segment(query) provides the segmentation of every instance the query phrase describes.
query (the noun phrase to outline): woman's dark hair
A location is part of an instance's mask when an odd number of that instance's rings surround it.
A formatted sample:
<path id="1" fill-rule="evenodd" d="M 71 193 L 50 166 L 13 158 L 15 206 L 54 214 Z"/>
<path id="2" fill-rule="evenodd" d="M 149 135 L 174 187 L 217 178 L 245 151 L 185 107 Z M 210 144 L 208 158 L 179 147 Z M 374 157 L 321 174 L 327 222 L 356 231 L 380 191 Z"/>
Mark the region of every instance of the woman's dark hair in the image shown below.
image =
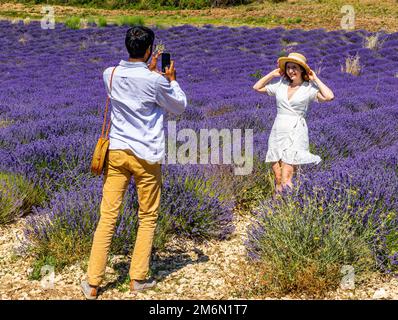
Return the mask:
<path id="1" fill-rule="evenodd" d="M 150 46 L 152 55 L 152 47 L 154 42 L 155 36 L 154 32 L 150 29 L 146 27 L 142 26 L 134 26 L 127 30 L 125 41 L 125 44 L 130 57 L 131 58 L 143 58 L 149 46 Z"/>
<path id="2" fill-rule="evenodd" d="M 304 81 L 309 81 L 309 79 L 308 75 L 306 71 L 301 65 L 298 64 L 302 72 L 302 77 Z M 285 65 L 285 69 L 284 74 L 285 78 L 291 82 L 292 82 L 292 81 L 288 75 L 287 76 L 287 71 L 285 70 L 287 70 L 286 66 L 288 62 L 286 62 Z"/>

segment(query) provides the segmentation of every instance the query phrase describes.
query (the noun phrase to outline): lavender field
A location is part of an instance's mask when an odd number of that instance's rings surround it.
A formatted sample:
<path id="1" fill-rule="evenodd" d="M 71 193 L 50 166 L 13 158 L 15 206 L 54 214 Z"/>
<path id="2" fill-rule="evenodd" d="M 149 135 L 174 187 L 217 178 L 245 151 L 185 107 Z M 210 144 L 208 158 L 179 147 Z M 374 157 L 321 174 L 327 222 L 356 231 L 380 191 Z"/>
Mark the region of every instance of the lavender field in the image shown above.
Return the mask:
<path id="1" fill-rule="evenodd" d="M 253 222 L 248 231 L 247 248 L 249 261 L 271 260 L 266 240 L 275 224 L 271 220 L 283 216 L 286 208 L 293 208 L 293 216 L 299 215 L 302 225 L 315 226 L 301 233 L 302 255 L 308 257 L 323 246 L 347 248 L 366 232 L 364 254 L 371 255 L 370 267 L 389 273 L 397 271 L 398 258 L 398 33 L 379 35 L 380 48 L 366 48 L 366 39 L 374 34 L 363 30 L 345 31 L 267 29 L 242 27 L 236 28 L 206 26 L 201 28 L 186 26 L 155 30 L 157 43 L 162 41 L 175 59 L 179 83 L 188 96 L 188 110 L 180 116 L 169 116 L 168 120 L 177 120 L 177 129 L 190 128 L 198 132 L 201 128 L 232 129 L 254 129 L 254 167 L 251 175 L 235 176 L 231 165 L 165 165 L 160 223 L 155 245 L 160 251 L 171 237 L 201 241 L 214 239 L 222 241 L 234 233 L 234 222 L 236 214 L 252 215 Z M 128 58 L 124 45 L 126 27 L 112 26 L 79 30 L 71 30 L 60 24 L 53 30 L 42 30 L 36 21 L 28 24 L 0 21 L 0 66 L 2 85 L 0 96 L 0 184 L 1 223 L 11 223 L 21 212 L 29 216 L 25 231 L 27 250 L 43 261 L 56 260 L 57 268 L 87 256 L 98 217 L 102 180 L 90 174 L 89 167 L 93 150 L 101 128 L 105 94 L 102 73 L 104 69 Z M 303 166 L 296 182 L 299 187 L 282 202 L 271 201 L 272 184 L 268 178 L 272 169 L 264 163 L 268 138 L 276 113 L 275 98 L 253 92 L 252 87 L 259 77 L 276 68 L 276 58 L 291 51 L 302 52 L 315 72 L 334 91 L 335 99 L 329 103 L 312 105 L 307 119 L 312 152 L 321 156 L 323 161 L 318 165 Z M 127 253 L 131 251 L 137 223 L 136 212 L 138 203 L 132 184 L 123 206 L 112 248 L 113 253 Z M 329 263 L 354 264 L 363 254 L 352 247 L 345 253 L 330 259 Z M 358 54 L 361 71 L 358 77 L 345 71 L 346 59 Z M 335 240 L 333 227 L 345 222 L 344 229 L 338 229 L 347 238 Z M 273 248 L 276 253 L 284 250 L 282 246 Z M 291 260 L 287 251 L 283 261 Z"/>

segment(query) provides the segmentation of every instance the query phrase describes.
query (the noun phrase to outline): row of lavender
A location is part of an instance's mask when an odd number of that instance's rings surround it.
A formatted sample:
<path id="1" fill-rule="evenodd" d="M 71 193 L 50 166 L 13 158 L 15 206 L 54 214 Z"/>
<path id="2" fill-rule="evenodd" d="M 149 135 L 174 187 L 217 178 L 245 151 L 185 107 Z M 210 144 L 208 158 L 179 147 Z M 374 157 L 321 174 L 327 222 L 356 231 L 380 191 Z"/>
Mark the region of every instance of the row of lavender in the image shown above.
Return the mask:
<path id="1" fill-rule="evenodd" d="M 314 186 L 324 186 L 326 195 L 331 197 L 349 186 L 360 190 L 356 204 L 359 210 L 367 203 L 377 203 L 378 209 L 372 215 L 397 211 L 398 174 L 397 170 L 398 124 L 398 99 L 396 94 L 398 65 L 398 33 L 381 35 L 382 48 L 375 50 L 364 48 L 365 38 L 372 34 L 362 30 L 353 32 L 339 31 L 327 32 L 322 29 L 307 31 L 302 30 L 231 28 L 206 26 L 202 28 L 185 26 L 156 31 L 157 42 L 162 41 L 175 60 L 180 84 L 190 98 L 187 112 L 177 118 L 170 115 L 169 120 L 178 120 L 176 128 L 254 129 L 255 173 L 270 169 L 263 164 L 267 147 L 267 140 L 276 110 L 273 98 L 255 93 L 251 88 L 258 76 L 274 69 L 279 55 L 290 50 L 302 52 L 307 56 L 309 63 L 318 74 L 334 91 L 336 99 L 328 104 L 313 104 L 308 120 L 312 150 L 324 159 L 319 166 L 305 166 L 302 172 L 306 178 L 302 192 L 311 192 Z M 101 71 L 127 57 L 123 42 L 126 28 L 113 26 L 101 29 L 70 30 L 59 24 L 54 30 L 42 30 L 37 22 L 28 25 L 0 22 L 2 51 L 0 55 L 0 69 L 3 81 L 3 89 L 0 98 L 0 120 L 9 123 L 0 129 L 0 170 L 24 174 L 47 191 L 47 204 L 35 209 L 36 217 L 46 215 L 66 228 L 73 228 L 80 234 L 91 235 L 97 218 L 101 181 L 87 173 L 91 155 L 102 122 L 101 115 L 105 96 Z M 241 201 L 248 186 L 264 183 L 261 174 L 227 179 L 215 179 L 227 171 L 224 167 L 184 166 L 176 165 L 165 168 L 165 182 L 162 214 L 174 222 L 168 227 L 178 234 L 188 236 L 224 238 L 232 232 L 232 204 Z M 118 224 L 117 243 L 123 243 L 115 250 L 128 250 L 123 240 L 133 238 L 135 220 L 129 214 L 137 205 L 132 188 Z M 357 77 L 342 71 L 346 58 L 359 53 L 362 74 Z M 27 234 L 45 240 L 48 236 L 48 224 L 35 218 Z M 396 256 L 390 249 L 378 250 L 379 256 L 389 256 L 392 263 L 396 263 Z M 250 243 L 249 250 L 254 254 L 257 245 Z M 337 182 L 343 183 L 340 191 L 333 187 Z M 215 180 L 226 185 L 215 186 Z M 396 216 L 390 225 L 398 224 Z M 222 189 L 224 194 L 215 192 Z"/>

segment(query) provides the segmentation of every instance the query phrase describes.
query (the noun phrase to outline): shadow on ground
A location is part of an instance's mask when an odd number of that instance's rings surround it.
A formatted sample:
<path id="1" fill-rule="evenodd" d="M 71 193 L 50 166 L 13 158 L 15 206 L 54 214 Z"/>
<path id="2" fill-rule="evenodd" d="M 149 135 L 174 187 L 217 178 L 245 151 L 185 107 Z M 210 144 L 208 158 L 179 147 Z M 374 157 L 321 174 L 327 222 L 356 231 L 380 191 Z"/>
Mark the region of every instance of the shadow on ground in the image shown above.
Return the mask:
<path id="1" fill-rule="evenodd" d="M 159 283 L 171 274 L 174 273 L 188 265 L 202 263 L 209 261 L 209 257 L 203 253 L 204 252 L 196 247 L 189 252 L 184 251 L 181 249 L 168 249 L 160 255 L 158 253 L 154 253 L 152 257 L 151 268 L 151 274 Z M 122 261 L 114 264 L 113 268 L 118 275 L 116 280 L 108 283 L 108 284 L 100 290 L 104 292 L 111 289 L 128 287 L 130 279 L 128 274 L 130 265 L 130 261 Z"/>

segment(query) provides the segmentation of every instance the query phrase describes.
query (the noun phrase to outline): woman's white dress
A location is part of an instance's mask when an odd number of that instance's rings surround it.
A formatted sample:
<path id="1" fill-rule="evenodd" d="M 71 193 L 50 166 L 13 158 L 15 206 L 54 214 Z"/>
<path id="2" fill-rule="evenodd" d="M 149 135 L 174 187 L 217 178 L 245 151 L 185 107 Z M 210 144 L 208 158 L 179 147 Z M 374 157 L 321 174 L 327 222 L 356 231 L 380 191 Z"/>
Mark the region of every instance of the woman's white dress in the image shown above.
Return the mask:
<path id="1" fill-rule="evenodd" d="M 295 165 L 313 163 L 317 164 L 321 161 L 320 157 L 309 152 L 309 146 L 308 129 L 305 118 L 307 113 L 309 104 L 313 101 L 317 101 L 317 95 L 319 88 L 312 82 L 304 81 L 300 87 L 293 94 L 288 101 L 288 89 L 289 81 L 285 78 L 281 78 L 276 82 L 270 83 L 265 86 L 268 95 L 272 96 L 276 96 L 277 110 L 277 114 L 268 141 L 268 150 L 266 156 L 266 162 L 276 162 L 280 160 L 288 164 Z"/>

